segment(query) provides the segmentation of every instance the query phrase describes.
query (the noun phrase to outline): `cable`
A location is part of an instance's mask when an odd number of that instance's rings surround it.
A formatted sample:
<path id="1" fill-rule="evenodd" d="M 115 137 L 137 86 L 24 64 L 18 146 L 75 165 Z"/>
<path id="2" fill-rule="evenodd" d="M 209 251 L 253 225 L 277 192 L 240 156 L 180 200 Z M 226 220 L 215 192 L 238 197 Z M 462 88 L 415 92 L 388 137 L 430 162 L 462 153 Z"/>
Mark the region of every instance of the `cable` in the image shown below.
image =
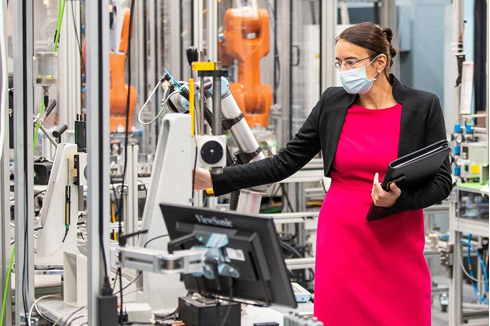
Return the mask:
<path id="1" fill-rule="evenodd" d="M 470 247 L 471 239 L 472 235 L 470 234 L 468 235 L 467 250 L 467 261 L 469 273 L 472 277 L 474 277 L 471 261 L 471 245 Z M 485 299 L 478 294 L 478 288 L 475 282 L 471 282 L 471 284 L 473 288 L 475 297 L 478 301 L 479 302 L 483 302 Z"/>
<path id="2" fill-rule="evenodd" d="M 141 118 L 141 112 L 142 114 L 144 108 L 146 107 L 158 88 L 162 83 L 162 79 L 160 79 L 154 88 L 145 102 L 141 108 L 138 113 L 138 120 L 141 124 L 146 125 L 148 125 L 155 121 L 161 114 L 164 108 L 163 104 L 162 107 L 158 113 L 151 121 L 147 122 L 142 121 Z M 169 88 L 164 89 L 164 98 L 165 98 Z"/>
<path id="3" fill-rule="evenodd" d="M 7 120 L 6 117 L 6 109 L 5 103 L 7 98 L 8 86 L 8 77 L 6 61 L 6 46 L 5 39 L 4 22 L 3 20 L 4 16 L 3 12 L 0 16 L 0 58 L 1 64 L 0 69 L 2 77 L 1 84 L 2 86 L 0 96 L 1 101 L 0 104 L 0 152 L 0 160 L 2 159 L 3 153 L 5 137 L 5 125 Z"/>
<path id="4" fill-rule="evenodd" d="M 31 325 L 30 320 L 31 322 L 32 313 L 34 309 L 34 308 L 38 302 L 46 298 L 54 297 L 58 298 L 62 298 L 61 297 L 60 295 L 46 295 L 41 297 L 36 300 L 35 301 L 32 305 L 29 311 L 27 322 L 27 325 L 29 326 Z"/>
<path id="5" fill-rule="evenodd" d="M 179 308 L 177 308 L 172 312 L 170 313 L 165 315 L 155 314 L 155 319 L 157 319 L 161 321 L 168 320 L 170 318 L 175 317 L 179 310 Z"/>
<path id="6" fill-rule="evenodd" d="M 123 289 L 122 271 L 123 270 L 119 267 L 117 271 L 119 275 L 119 284 L 120 292 L 119 290 L 120 296 L 120 311 L 119 320 L 121 325 L 125 324 L 124 323 L 124 320 L 123 315 L 124 317 L 123 304 L 123 292 L 125 289 L 124 287 Z M 116 309 L 117 311 L 117 306 Z"/>
<path id="7" fill-rule="evenodd" d="M 264 1 L 266 5 L 268 10 L 272 16 L 273 20 L 273 24 L 272 28 L 274 32 L 274 62 L 275 66 L 274 85 L 273 93 L 274 95 L 274 99 L 276 96 L 277 90 L 279 86 L 281 77 L 280 66 L 280 61 L 278 48 L 277 43 L 277 23 L 275 11 L 272 7 L 270 0 L 266 0 Z"/>
<path id="8" fill-rule="evenodd" d="M 462 258 L 463 256 L 462 250 L 461 249 L 461 254 L 459 255 L 458 256 L 459 259 L 458 259 L 460 266 L 464 273 L 467 277 L 475 282 L 482 283 L 486 283 L 489 281 L 482 280 L 484 281 L 476 279 L 469 274 L 464 266 Z M 462 239 L 461 238 L 461 242 L 467 244 L 467 242 Z"/>
<path id="9" fill-rule="evenodd" d="M 283 183 L 281 183 L 280 186 L 282 190 L 283 197 L 284 197 L 290 211 L 290 212 L 294 212 L 293 208 L 292 207 L 291 202 L 288 196 L 288 192 L 286 190 L 285 184 Z"/>
<path id="10" fill-rule="evenodd" d="M 192 201 L 192 206 L 195 206 L 195 184 L 194 186 L 196 172 L 197 164 L 198 150 L 198 146 L 196 141 L 195 151 L 195 155 L 194 166 L 192 176 L 192 191 L 191 195 Z"/>
<path id="11" fill-rule="evenodd" d="M 132 73 L 131 66 L 131 51 L 132 37 L 133 27 L 132 25 L 133 21 L 135 0 L 131 0 L 130 11 L 129 31 L 128 40 L 127 55 L 128 77 L 128 92 L 126 102 L 126 121 L 125 125 L 124 162 L 123 172 L 122 176 L 121 193 L 124 193 L 125 181 L 127 166 L 127 151 L 129 139 L 129 121 L 130 101 L 131 73 Z M 123 299 L 122 276 L 121 269 L 119 266 L 118 271 L 120 279 L 120 306 L 119 321 L 121 326 L 123 325 L 123 318 L 124 312 L 123 307 L 124 303 Z M 122 232 L 122 223 L 121 219 L 123 206 L 121 204 L 119 211 L 119 225 L 118 229 L 120 238 Z"/>
<path id="12" fill-rule="evenodd" d="M 310 8 L 312 20 L 312 24 L 315 25 L 316 23 L 315 11 L 315 7 L 313 1 L 310 1 L 309 4 L 310 4 Z"/>
<path id="13" fill-rule="evenodd" d="M 113 284 L 112 283 L 112 288 L 116 288 L 115 287 L 117 283 L 118 278 L 118 274 L 116 273 Z M 126 268 L 122 274 L 125 274 L 128 269 Z"/>
<path id="14" fill-rule="evenodd" d="M 162 108 L 160 112 L 158 113 L 160 114 L 162 110 L 168 106 L 168 104 L 167 106 L 168 101 L 174 94 L 179 93 L 180 93 L 180 90 L 178 89 L 174 91 L 169 95 L 165 98 L 164 99 L 162 102 Z M 171 106 L 170 109 L 172 109 Z"/>
<path id="15" fill-rule="evenodd" d="M 133 293 L 137 292 L 143 289 L 142 287 L 140 288 L 138 288 L 125 294 L 125 295 L 129 295 Z"/>
<path id="16" fill-rule="evenodd" d="M 220 326 L 224 326 L 226 322 L 230 312 L 233 301 L 233 279 L 230 277 L 228 277 L 229 283 L 229 287 L 230 291 L 228 305 L 226 312 L 220 325 Z M 218 277 L 217 275 L 216 277 Z"/>
<path id="17" fill-rule="evenodd" d="M 80 39 L 81 37 L 81 35 L 79 39 L 76 23 L 76 20 L 74 12 L 75 10 L 74 5 L 74 1 L 71 1 L 72 16 L 73 26 L 78 47 L 79 48 L 80 60 L 82 68 L 83 71 L 87 71 L 85 69 L 83 58 L 83 53 Z"/>
<path id="18" fill-rule="evenodd" d="M 141 270 L 136 277 L 129 283 L 123 288 L 121 289 L 123 290 L 127 289 L 130 286 L 136 282 L 136 281 L 142 274 Z M 118 291 L 113 294 L 116 295 L 120 293 L 120 291 Z"/>
<path id="19" fill-rule="evenodd" d="M 488 293 L 488 275 L 486 267 L 484 262 L 481 256 L 478 251 L 471 243 L 472 234 L 468 234 L 468 240 L 466 243 L 463 239 L 462 242 L 467 244 L 468 252 L 467 256 L 467 260 L 469 272 L 470 275 L 472 280 L 474 279 L 474 275 L 472 270 L 471 257 L 471 248 L 475 251 L 480 262 L 481 263 L 484 274 L 485 284 L 485 293 Z M 480 296 L 478 293 L 478 288 L 475 282 L 472 282 L 472 288 L 473 286 L 475 296 L 480 303 L 484 303 L 488 305 L 488 301 L 486 300 L 484 296 Z"/>
<path id="20" fill-rule="evenodd" d="M 6 305 L 8 293 L 10 282 L 10 277 L 12 272 L 14 259 L 15 255 L 15 243 L 12 248 L 12 250 L 10 262 L 5 286 L 2 307 L 2 311 L 0 323 L 0 326 L 3 326 L 4 319 L 5 315 Z"/>
<path id="21" fill-rule="evenodd" d="M 74 315 L 82 310 L 87 308 L 87 306 L 84 306 L 79 308 L 70 314 L 66 320 L 67 321 Z M 69 314 L 66 314 L 57 319 L 53 325 L 54 326 L 58 325 L 58 324 L 64 317 L 68 315 Z M 66 322 L 65 323 L 66 325 Z"/>
<path id="22" fill-rule="evenodd" d="M 304 258 L 304 254 L 303 256 L 299 251 L 289 244 L 285 242 L 281 241 L 280 242 L 281 247 L 282 247 L 292 253 L 297 257 L 295 258 Z"/>
<path id="23" fill-rule="evenodd" d="M 108 273 L 108 266 L 104 242 L 104 217 L 107 212 L 100 211 L 100 206 L 99 211 L 93 213 L 98 215 L 99 222 L 98 229 L 99 243 L 103 264 L 103 268 L 104 278 L 101 293 L 103 296 L 112 295 L 112 288 L 110 287 L 110 283 Z M 103 17 L 104 13 L 102 9 L 97 12 L 97 17 L 93 17 L 90 19 L 95 19 L 98 21 L 103 21 Z M 99 131 L 103 130 L 105 126 L 103 125 L 104 121 L 98 121 L 98 125 L 96 127 Z M 99 37 L 97 41 L 97 45 L 99 49 L 103 48 L 103 40 Z M 102 107 L 103 103 L 103 95 L 101 92 L 99 95 L 99 103 Z M 102 24 L 98 24 L 97 27 L 99 34 L 102 34 Z M 98 147 L 98 154 L 102 156 L 103 151 L 104 151 L 102 147 Z M 101 183 L 98 188 L 101 194 L 105 189 Z M 102 54 L 101 50 L 98 53 L 98 59 L 102 60 L 101 59 Z M 98 76 L 100 83 L 102 76 L 100 71 Z"/>
<path id="24" fill-rule="evenodd" d="M 81 318 L 87 317 L 87 315 L 81 315 L 77 317 L 76 317 L 69 322 L 68 325 L 68 326 L 72 325 L 73 321 L 74 321 Z"/>
<path id="25" fill-rule="evenodd" d="M 146 248 L 149 243 L 155 240 L 168 236 L 168 234 L 163 234 L 165 235 L 161 235 L 153 238 L 149 240 L 145 243 L 143 247 Z"/>
<path id="26" fill-rule="evenodd" d="M 58 48 L 59 36 L 62 22 L 64 13 L 64 11 L 66 0 L 59 0 L 57 26 L 54 43 L 53 52 L 57 52 Z M 41 125 L 41 121 L 37 121 L 34 134 L 33 147 L 33 153 L 35 153 L 37 142 L 39 129 Z M 44 96 L 42 97 L 41 106 L 39 111 L 39 115 L 42 115 L 43 112 L 45 107 L 45 98 Z"/>
<path id="27" fill-rule="evenodd" d="M 47 320 L 52 320 L 43 314 L 41 312 L 38 308 L 37 304 L 34 306 L 36 311 L 38 314 L 38 315 Z"/>
<path id="28" fill-rule="evenodd" d="M 26 279 L 29 279 L 28 272 L 28 235 L 28 223 L 27 206 L 23 209 L 25 210 L 24 233 L 24 246 L 23 261 L 22 284 L 22 291 L 24 311 L 25 317 L 27 321 L 28 318 L 28 303 L 29 293 L 28 282 L 26 282 Z"/>

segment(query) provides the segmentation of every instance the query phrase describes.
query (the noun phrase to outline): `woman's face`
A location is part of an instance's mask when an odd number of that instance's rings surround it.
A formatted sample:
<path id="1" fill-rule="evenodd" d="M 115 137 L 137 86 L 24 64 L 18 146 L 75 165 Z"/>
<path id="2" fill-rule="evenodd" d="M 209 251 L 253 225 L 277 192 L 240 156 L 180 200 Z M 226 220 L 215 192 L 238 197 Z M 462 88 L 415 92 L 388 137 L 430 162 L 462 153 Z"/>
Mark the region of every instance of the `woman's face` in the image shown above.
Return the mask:
<path id="1" fill-rule="evenodd" d="M 336 45 L 336 55 L 335 59 L 338 66 L 340 62 L 340 70 L 344 70 L 366 66 L 366 74 L 369 79 L 372 79 L 375 75 L 378 70 L 380 72 L 384 69 L 385 65 L 384 55 L 379 55 L 376 59 L 372 64 L 368 66 L 368 64 L 377 56 L 375 55 L 371 56 L 367 49 L 356 45 L 342 39 L 339 39 Z"/>

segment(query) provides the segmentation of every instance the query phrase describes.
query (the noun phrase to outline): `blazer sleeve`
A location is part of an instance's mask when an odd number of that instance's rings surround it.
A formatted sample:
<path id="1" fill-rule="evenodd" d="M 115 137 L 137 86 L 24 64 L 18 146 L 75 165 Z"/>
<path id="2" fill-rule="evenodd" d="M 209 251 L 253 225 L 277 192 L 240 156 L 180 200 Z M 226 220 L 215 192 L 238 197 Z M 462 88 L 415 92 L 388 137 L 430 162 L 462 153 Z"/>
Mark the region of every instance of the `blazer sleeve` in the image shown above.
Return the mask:
<path id="1" fill-rule="evenodd" d="M 395 213 L 401 211 L 422 209 L 442 201 L 448 197 L 452 189 L 452 182 L 450 164 L 448 156 L 433 178 L 433 179 L 416 188 L 406 189 L 402 189 L 400 196 L 392 207 L 385 209 L 391 213 Z M 439 100 L 436 95 L 433 95 L 429 113 L 426 117 L 424 147 L 446 138 L 445 124 Z"/>
<path id="2" fill-rule="evenodd" d="M 214 193 L 216 196 L 228 193 L 237 190 L 278 182 L 292 175 L 305 165 L 320 151 L 321 147 L 319 133 L 319 124 L 321 112 L 325 101 L 325 94 L 315 106 L 303 125 L 293 139 L 276 155 L 272 157 L 242 165 L 237 165 L 224 168 L 222 174 L 211 174 Z"/>

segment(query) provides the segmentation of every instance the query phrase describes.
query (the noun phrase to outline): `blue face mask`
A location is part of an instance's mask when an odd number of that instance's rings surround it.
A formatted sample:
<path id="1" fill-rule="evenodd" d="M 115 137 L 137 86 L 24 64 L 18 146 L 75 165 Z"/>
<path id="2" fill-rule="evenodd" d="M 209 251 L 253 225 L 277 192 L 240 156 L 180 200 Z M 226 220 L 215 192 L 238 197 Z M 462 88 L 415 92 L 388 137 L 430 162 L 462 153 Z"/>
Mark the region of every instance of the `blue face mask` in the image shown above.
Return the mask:
<path id="1" fill-rule="evenodd" d="M 368 79 L 366 73 L 366 68 L 376 60 L 378 56 L 376 56 L 368 65 L 356 68 L 345 70 L 340 71 L 340 80 L 343 87 L 345 91 L 351 94 L 364 94 L 368 92 L 371 88 L 376 78 L 375 78 L 379 72 L 376 72 L 375 76 L 371 79 Z"/>

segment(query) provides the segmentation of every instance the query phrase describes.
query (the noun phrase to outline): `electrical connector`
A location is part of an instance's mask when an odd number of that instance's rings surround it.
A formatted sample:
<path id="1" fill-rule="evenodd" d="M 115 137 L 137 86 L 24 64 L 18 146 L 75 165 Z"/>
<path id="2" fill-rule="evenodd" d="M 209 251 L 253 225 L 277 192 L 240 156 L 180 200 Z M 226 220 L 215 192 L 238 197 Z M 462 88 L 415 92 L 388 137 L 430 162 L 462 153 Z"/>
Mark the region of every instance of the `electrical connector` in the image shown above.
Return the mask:
<path id="1" fill-rule="evenodd" d="M 102 296 L 112 296 L 113 292 L 112 287 L 111 289 L 110 283 L 108 277 L 105 277 L 104 279 L 104 283 L 102 287 Z"/>

